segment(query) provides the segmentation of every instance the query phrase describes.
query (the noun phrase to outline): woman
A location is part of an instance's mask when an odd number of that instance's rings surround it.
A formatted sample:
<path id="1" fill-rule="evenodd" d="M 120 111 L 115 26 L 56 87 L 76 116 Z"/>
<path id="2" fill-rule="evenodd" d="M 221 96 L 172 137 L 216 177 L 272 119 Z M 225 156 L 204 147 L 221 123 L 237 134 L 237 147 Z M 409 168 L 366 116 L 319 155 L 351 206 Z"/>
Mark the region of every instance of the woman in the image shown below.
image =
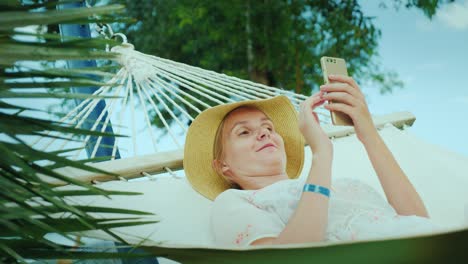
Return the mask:
<path id="1" fill-rule="evenodd" d="M 303 102 L 298 116 L 292 105 L 286 97 L 280 96 L 272 99 L 240 102 L 213 107 L 201 113 L 192 123 L 187 134 L 185 149 L 184 166 L 187 177 L 194 188 L 203 195 L 215 201 L 212 208 L 212 226 L 215 242 L 224 246 L 239 246 L 367 239 L 433 231 L 434 226 L 430 220 L 423 202 L 374 127 L 364 96 L 353 79 L 345 76 L 330 76 L 331 83 L 320 87 L 320 91 Z M 388 202 L 369 186 L 357 180 L 343 179 L 335 181 L 331 192 L 331 172 L 334 146 L 319 124 L 318 116 L 312 110 L 332 99 L 335 103 L 324 106 L 331 111 L 341 111 L 352 118 L 357 136 L 364 146 L 381 183 Z M 313 153 L 312 164 L 308 176 L 304 179 L 298 178 L 302 170 L 304 155 L 304 139 Z"/>

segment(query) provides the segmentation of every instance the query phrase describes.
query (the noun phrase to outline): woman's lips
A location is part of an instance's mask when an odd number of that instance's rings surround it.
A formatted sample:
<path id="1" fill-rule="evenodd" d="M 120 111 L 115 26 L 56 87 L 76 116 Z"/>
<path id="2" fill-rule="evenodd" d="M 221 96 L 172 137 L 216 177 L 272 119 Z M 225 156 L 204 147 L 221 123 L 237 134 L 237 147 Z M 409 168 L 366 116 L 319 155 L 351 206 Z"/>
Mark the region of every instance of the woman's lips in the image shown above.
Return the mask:
<path id="1" fill-rule="evenodd" d="M 276 146 L 270 143 L 271 144 L 267 144 L 260 148 L 257 152 L 260 151 L 269 147 L 273 147 L 276 148 Z"/>
<path id="2" fill-rule="evenodd" d="M 274 146 L 268 146 L 262 149 L 262 150 L 272 147 L 273 148 L 277 148 Z"/>

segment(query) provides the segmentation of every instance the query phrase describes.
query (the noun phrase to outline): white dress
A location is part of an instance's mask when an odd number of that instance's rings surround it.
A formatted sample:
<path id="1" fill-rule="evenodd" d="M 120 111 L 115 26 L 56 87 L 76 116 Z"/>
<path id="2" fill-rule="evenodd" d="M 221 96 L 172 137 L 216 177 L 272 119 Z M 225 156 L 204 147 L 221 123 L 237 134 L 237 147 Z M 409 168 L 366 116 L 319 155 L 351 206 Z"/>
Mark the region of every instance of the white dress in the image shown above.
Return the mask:
<path id="1" fill-rule="evenodd" d="M 280 181 L 258 190 L 243 190 L 229 189 L 220 194 L 214 201 L 211 214 L 211 224 L 215 245 L 230 247 L 243 247 L 260 238 L 269 237 L 277 237 L 282 231 L 295 210 L 301 196 L 305 179 L 288 179 Z M 370 186 L 358 180 L 349 178 L 342 178 L 332 182 L 332 186 L 329 203 L 329 210 L 326 241 L 346 241 L 372 239 L 399 236 L 406 236 L 431 233 L 440 228 L 429 219 L 413 215 L 409 216 L 400 216 L 388 202 Z M 314 212 L 310 212 L 310 218 L 314 217 Z"/>

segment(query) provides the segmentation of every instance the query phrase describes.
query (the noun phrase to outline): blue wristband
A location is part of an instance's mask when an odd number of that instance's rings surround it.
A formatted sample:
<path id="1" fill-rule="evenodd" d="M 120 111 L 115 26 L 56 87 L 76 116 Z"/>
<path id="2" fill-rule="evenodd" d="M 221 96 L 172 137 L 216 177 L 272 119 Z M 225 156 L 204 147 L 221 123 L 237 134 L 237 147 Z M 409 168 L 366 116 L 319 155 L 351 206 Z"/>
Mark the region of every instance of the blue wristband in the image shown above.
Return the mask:
<path id="1" fill-rule="evenodd" d="M 319 193 L 328 197 L 330 197 L 330 191 L 329 189 L 325 187 L 312 184 L 305 184 L 303 188 L 303 192 L 312 192 Z"/>

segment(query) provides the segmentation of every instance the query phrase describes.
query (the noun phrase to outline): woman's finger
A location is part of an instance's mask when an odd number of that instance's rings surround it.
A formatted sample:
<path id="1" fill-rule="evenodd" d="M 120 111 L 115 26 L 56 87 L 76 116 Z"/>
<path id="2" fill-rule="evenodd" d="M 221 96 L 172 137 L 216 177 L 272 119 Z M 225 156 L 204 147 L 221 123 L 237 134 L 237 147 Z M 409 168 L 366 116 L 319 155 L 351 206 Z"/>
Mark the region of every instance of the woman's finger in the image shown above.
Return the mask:
<path id="1" fill-rule="evenodd" d="M 326 100 L 324 98 L 318 97 L 310 97 L 305 101 L 306 109 L 310 109 L 310 111 L 312 111 L 317 107 L 325 103 Z"/>
<path id="2" fill-rule="evenodd" d="M 362 101 L 364 98 L 363 94 L 350 86 L 349 84 L 345 83 L 329 83 L 331 84 L 327 84 L 320 86 L 321 91 L 329 93 L 330 92 L 346 92 L 350 94 L 356 98 Z"/>
<path id="3" fill-rule="evenodd" d="M 323 98 L 321 99 L 315 103 L 312 107 L 312 109 L 314 109 L 322 105 L 327 101 L 325 100 L 327 99 Z"/>
<path id="4" fill-rule="evenodd" d="M 352 107 L 346 104 L 340 103 L 332 103 L 324 106 L 327 109 L 333 111 L 338 111 L 346 114 L 352 118 L 354 121 L 353 116 L 354 118 L 354 111 Z"/>
<path id="5" fill-rule="evenodd" d="M 353 78 L 348 76 L 342 75 L 330 75 L 328 76 L 330 80 L 330 81 L 334 81 L 347 83 L 357 90 L 361 91 L 360 90 L 359 86 Z"/>
<path id="6" fill-rule="evenodd" d="M 351 95 L 345 92 L 331 92 L 324 95 L 323 98 L 327 100 L 340 101 L 338 102 L 345 103 L 353 107 L 357 105 L 357 99 L 355 98 Z"/>
<path id="7" fill-rule="evenodd" d="M 309 97 L 304 101 L 300 103 L 301 110 L 299 114 L 299 119 L 304 121 L 304 120 L 312 118 L 318 123 L 319 123 L 318 118 L 313 110 L 317 107 L 325 103 L 325 99 L 321 97 L 322 93 L 323 92 L 318 92 L 313 95 Z"/>
<path id="8" fill-rule="evenodd" d="M 319 118 L 316 112 L 312 112 L 315 119 L 317 123 L 320 123 Z"/>
<path id="9" fill-rule="evenodd" d="M 322 99 L 319 93 L 318 93 L 309 97 L 304 101 L 302 103 L 306 108 L 307 109 L 312 108 L 315 104 L 319 103 Z"/>
<path id="10" fill-rule="evenodd" d="M 307 98 L 310 99 L 315 104 L 316 102 L 321 100 L 323 93 L 324 92 L 320 91 Z"/>

